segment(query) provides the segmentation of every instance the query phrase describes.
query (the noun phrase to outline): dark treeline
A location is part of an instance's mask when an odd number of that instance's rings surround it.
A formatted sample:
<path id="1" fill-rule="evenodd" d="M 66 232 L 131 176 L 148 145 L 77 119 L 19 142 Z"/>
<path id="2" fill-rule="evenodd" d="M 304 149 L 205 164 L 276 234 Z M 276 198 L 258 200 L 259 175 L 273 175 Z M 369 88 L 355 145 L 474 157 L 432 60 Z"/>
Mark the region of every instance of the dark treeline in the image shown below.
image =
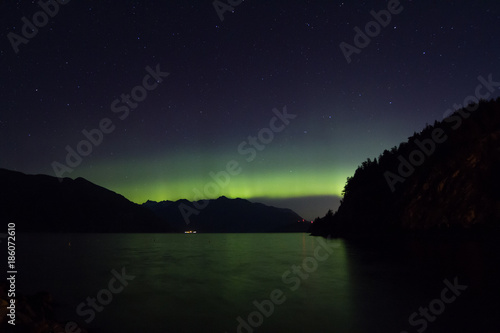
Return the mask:
<path id="1" fill-rule="evenodd" d="M 408 141 L 383 152 L 378 158 L 365 160 L 357 169 L 352 177 L 348 177 L 344 189 L 340 207 L 336 213 L 329 211 L 324 217 L 315 219 L 310 231 L 314 234 L 330 235 L 365 234 L 377 232 L 384 233 L 405 230 L 444 230 L 479 229 L 495 227 L 500 216 L 499 174 L 500 166 L 500 98 L 488 101 L 482 100 L 477 104 L 471 104 L 455 112 L 441 121 L 425 127 L 421 132 L 412 134 Z"/>

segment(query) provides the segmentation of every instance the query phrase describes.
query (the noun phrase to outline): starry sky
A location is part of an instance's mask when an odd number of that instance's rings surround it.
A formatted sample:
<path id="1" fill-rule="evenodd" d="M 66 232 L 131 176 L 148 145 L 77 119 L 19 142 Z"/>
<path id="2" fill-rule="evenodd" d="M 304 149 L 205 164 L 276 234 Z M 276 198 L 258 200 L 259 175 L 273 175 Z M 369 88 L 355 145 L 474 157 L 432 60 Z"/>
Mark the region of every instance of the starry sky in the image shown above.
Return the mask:
<path id="1" fill-rule="evenodd" d="M 226 1 L 150 1 L 72 0 L 56 6 L 48 1 L 4 1 L 0 1 L 1 25 L 0 54 L 1 81 L 0 138 L 0 167 L 28 173 L 87 179 L 121 194 L 137 203 L 153 200 L 201 199 L 222 196 L 239 197 L 293 209 L 307 219 L 323 215 L 330 208 L 336 210 L 346 180 L 365 159 L 376 157 L 436 120 L 474 93 L 480 75 L 500 82 L 500 53 L 498 29 L 500 6 L 498 1 L 382 1 L 284 1 L 231 0 L 233 7 Z M 355 39 L 357 27 L 369 37 Z M 370 24 L 378 13 L 380 23 Z"/>

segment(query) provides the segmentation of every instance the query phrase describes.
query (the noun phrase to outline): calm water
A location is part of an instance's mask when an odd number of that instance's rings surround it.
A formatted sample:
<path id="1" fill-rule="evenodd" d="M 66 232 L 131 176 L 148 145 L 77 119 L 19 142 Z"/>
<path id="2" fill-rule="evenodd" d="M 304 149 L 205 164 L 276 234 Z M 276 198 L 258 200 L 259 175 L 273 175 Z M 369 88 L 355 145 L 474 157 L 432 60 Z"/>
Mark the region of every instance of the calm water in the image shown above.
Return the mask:
<path id="1" fill-rule="evenodd" d="M 331 240 L 322 245 L 320 239 L 303 234 L 105 234 L 76 235 L 22 234 L 17 237 L 18 287 L 25 294 L 45 290 L 50 291 L 58 302 L 56 310 L 61 319 L 73 320 L 95 332 L 238 332 L 238 316 L 257 327 L 240 326 L 239 332 L 400 332 L 487 332 L 498 332 L 499 300 L 497 246 L 472 241 L 437 245 L 427 242 L 406 241 L 397 244 L 384 241 L 366 243 Z M 425 319 L 419 314 L 411 326 L 408 316 L 440 298 L 447 278 L 452 284 L 456 277 L 459 285 L 467 285 L 467 289 L 448 303 L 439 300 L 432 303 L 438 315 Z M 77 314 L 77 307 L 89 297 L 95 297 L 99 294 L 106 304 L 90 323 L 84 322 L 91 317 L 88 304 L 81 308 L 82 315 Z M 133 276 L 122 289 L 117 281 L 113 286 L 115 294 L 106 291 L 113 276 L 112 269 L 121 272 L 124 267 L 126 275 Z M 260 312 L 254 302 L 264 305 Z M 299 271 L 293 271 L 293 265 L 301 267 Z M 270 309 L 271 298 L 277 303 Z M 448 300 L 454 295 L 445 293 Z"/>

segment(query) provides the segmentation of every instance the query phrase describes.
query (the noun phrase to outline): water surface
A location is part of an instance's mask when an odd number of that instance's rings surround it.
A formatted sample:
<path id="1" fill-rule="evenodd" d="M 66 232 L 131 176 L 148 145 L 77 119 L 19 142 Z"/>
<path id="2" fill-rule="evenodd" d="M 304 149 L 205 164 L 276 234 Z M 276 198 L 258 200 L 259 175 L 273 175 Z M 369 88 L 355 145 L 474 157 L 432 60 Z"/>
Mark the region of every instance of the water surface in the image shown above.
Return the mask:
<path id="1" fill-rule="evenodd" d="M 239 332 L 404 332 L 415 332 L 423 328 L 422 315 L 419 324 L 409 324 L 409 316 L 439 297 L 446 285 L 443 281 L 456 279 L 468 288 L 431 321 L 427 320 L 425 332 L 484 332 L 498 326 L 493 319 L 500 314 L 496 299 L 499 289 L 496 285 L 499 275 L 496 247 L 477 242 L 448 242 L 437 246 L 435 242 L 408 241 L 393 243 L 387 241 L 355 242 L 340 240 L 324 240 L 299 233 L 285 234 L 24 234 L 18 235 L 18 284 L 23 293 L 33 293 L 42 290 L 50 291 L 58 302 L 56 310 L 60 319 L 73 320 L 95 332 L 238 332 L 238 316 L 250 326 L 240 326 Z M 107 292 L 114 271 L 122 273 L 124 268 L 126 275 L 133 276 L 122 289 L 117 281 L 111 288 L 124 290 L 114 293 Z M 106 303 L 108 294 L 113 298 L 100 311 L 93 311 L 88 304 L 76 310 L 88 297 L 95 298 L 99 295 Z M 271 308 L 269 299 L 277 301 Z M 260 311 L 253 301 L 262 305 Z"/>

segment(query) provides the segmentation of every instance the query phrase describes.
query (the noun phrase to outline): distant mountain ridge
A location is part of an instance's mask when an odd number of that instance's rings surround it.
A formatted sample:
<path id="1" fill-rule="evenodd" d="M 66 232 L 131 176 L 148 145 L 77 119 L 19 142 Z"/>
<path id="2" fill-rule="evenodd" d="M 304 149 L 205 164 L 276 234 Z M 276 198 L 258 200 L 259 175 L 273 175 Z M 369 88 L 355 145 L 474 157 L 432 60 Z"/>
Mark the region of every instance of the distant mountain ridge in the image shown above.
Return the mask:
<path id="1" fill-rule="evenodd" d="M 169 224 L 177 228 L 188 230 L 196 230 L 199 232 L 272 232 L 305 231 L 308 229 L 309 225 L 303 222 L 298 222 L 304 220 L 299 215 L 290 209 L 278 208 L 260 203 L 253 203 L 247 200 L 238 198 L 232 199 L 222 196 L 217 199 L 203 201 L 191 202 L 185 199 L 176 201 L 164 201 L 160 202 L 148 201 L 142 205 L 152 210 L 157 216 L 167 219 Z M 181 211 L 184 210 L 184 217 Z"/>
<path id="2" fill-rule="evenodd" d="M 0 169 L 0 217 L 1 221 L 16 223 L 16 230 L 20 232 L 93 232 L 97 233 L 116 232 L 172 232 L 173 229 L 147 209 L 128 200 L 123 196 L 90 182 L 83 178 L 72 179 L 68 178 L 62 179 L 46 175 L 27 175 L 20 172 L 4 169 Z"/>
<path id="3" fill-rule="evenodd" d="M 78 232 L 103 233 L 152 232 L 156 233 L 171 232 L 182 232 L 192 228 L 200 232 L 273 232 L 306 231 L 308 227 L 307 223 L 297 223 L 303 219 L 292 210 L 273 207 L 258 203 L 252 203 L 243 199 L 230 199 L 223 197 L 213 200 L 207 200 L 205 208 L 190 216 L 190 224 L 186 223 L 179 207 L 193 207 L 193 203 L 187 200 L 154 202 L 149 201 L 141 205 L 131 202 L 121 195 L 93 183 L 83 178 L 58 178 L 46 175 L 29 175 L 19 172 L 0 168 L 0 219 L 6 223 L 15 222 L 17 232 Z"/>

